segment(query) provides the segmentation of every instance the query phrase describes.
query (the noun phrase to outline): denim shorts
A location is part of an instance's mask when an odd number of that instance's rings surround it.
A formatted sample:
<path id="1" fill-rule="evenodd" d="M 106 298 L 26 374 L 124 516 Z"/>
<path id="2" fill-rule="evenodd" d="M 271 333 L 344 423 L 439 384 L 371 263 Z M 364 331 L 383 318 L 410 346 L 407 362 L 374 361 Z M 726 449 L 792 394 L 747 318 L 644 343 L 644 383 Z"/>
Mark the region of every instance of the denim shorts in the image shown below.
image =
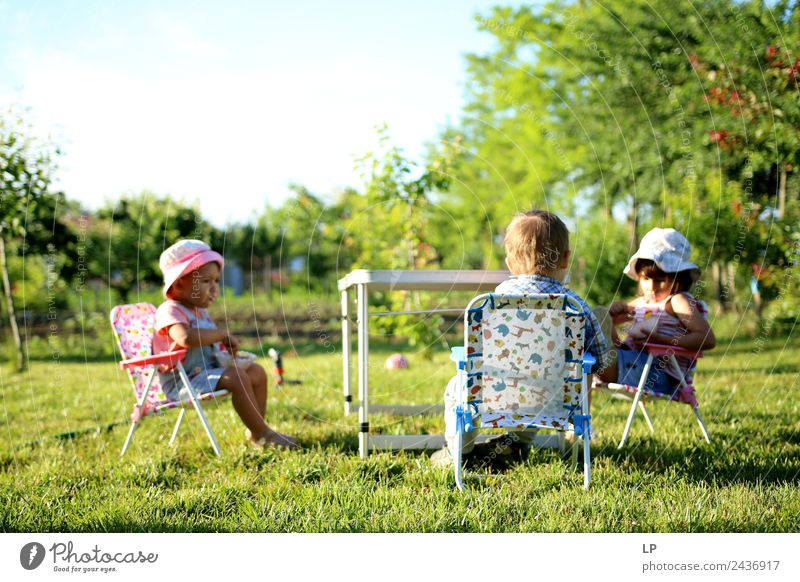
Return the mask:
<path id="1" fill-rule="evenodd" d="M 648 356 L 647 352 L 641 352 L 631 349 L 617 349 L 618 383 L 638 387 Z M 666 360 L 662 358 L 654 357 L 649 374 L 644 386 L 645 390 L 662 394 L 673 394 L 679 386 L 678 381 L 670 376 L 665 370 Z"/>

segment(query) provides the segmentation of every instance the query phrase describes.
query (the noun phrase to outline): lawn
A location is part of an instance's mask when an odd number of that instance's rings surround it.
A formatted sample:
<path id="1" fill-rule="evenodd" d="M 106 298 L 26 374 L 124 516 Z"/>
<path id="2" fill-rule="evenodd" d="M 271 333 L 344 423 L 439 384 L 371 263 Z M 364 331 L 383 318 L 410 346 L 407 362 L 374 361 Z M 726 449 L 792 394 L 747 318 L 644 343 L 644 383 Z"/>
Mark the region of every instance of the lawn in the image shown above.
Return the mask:
<path id="1" fill-rule="evenodd" d="M 167 446 L 176 415 L 147 418 L 124 459 L 119 458 L 132 398 L 128 380 L 109 357 L 81 351 L 71 355 L 41 349 L 24 375 L 0 370 L 0 527 L 1 531 L 90 532 L 644 532 L 792 532 L 800 530 L 800 408 L 798 397 L 800 338 L 745 332 L 733 323 L 721 331 L 718 348 L 702 359 L 697 378 L 701 405 L 713 442 L 705 445 L 687 406 L 672 404 L 654 406 L 655 437 L 638 417 L 625 450 L 616 450 L 628 407 L 601 394 L 594 395 L 593 484 L 589 491 L 582 490 L 582 478 L 553 450 L 534 450 L 529 457 L 504 465 L 472 469 L 466 493 L 456 491 L 451 472 L 430 467 L 427 452 L 378 453 L 365 460 L 357 458 L 357 418 L 343 416 L 340 353 L 318 346 L 298 346 L 296 355 L 285 360 L 288 375 L 302 379 L 304 384 L 271 390 L 268 419 L 276 428 L 300 436 L 302 451 L 255 450 L 245 445 L 242 428 L 227 400 L 207 411 L 224 454 L 215 458 L 194 414 L 188 415 L 176 447 Z M 438 402 L 453 367 L 443 352 L 428 363 L 410 351 L 411 369 L 391 372 L 382 369 L 382 362 L 397 346 L 373 345 L 372 402 L 413 403 Z M 381 432 L 442 431 L 442 418 L 374 416 L 372 426 Z"/>

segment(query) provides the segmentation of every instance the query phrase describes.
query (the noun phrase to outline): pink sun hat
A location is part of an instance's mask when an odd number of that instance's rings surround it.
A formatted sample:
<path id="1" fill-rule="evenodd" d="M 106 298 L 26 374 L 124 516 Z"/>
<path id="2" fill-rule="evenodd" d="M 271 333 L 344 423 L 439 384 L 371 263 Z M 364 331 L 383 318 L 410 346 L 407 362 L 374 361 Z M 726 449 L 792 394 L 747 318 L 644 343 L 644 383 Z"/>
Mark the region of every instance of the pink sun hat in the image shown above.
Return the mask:
<path id="1" fill-rule="evenodd" d="M 169 291 L 173 284 L 183 276 L 211 262 L 217 262 L 222 270 L 224 266 L 224 259 L 220 254 L 212 250 L 209 245 L 199 240 L 181 240 L 166 249 L 160 256 L 159 264 L 164 276 L 164 284 L 163 293 L 165 298 L 170 298 Z"/>

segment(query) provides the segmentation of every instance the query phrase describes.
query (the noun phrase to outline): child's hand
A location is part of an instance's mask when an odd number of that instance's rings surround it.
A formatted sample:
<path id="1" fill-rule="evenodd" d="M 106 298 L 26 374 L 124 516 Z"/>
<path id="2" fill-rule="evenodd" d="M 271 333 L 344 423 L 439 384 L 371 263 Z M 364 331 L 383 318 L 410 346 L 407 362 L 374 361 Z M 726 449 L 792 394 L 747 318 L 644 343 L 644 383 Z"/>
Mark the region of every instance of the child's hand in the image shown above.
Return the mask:
<path id="1" fill-rule="evenodd" d="M 233 357 L 237 357 L 236 356 L 240 348 L 240 343 L 237 337 L 229 334 L 222 342 L 228 349 Z"/>
<path id="2" fill-rule="evenodd" d="M 657 333 L 657 318 L 654 317 L 638 322 L 631 326 L 628 331 L 628 335 L 631 339 L 635 347 L 641 349 L 646 342 L 653 343 L 660 343 L 660 337 Z"/>
<path id="3" fill-rule="evenodd" d="M 630 320 L 634 310 L 627 303 L 620 301 L 615 301 L 610 305 L 608 310 L 613 322 L 615 325 L 623 323 Z"/>

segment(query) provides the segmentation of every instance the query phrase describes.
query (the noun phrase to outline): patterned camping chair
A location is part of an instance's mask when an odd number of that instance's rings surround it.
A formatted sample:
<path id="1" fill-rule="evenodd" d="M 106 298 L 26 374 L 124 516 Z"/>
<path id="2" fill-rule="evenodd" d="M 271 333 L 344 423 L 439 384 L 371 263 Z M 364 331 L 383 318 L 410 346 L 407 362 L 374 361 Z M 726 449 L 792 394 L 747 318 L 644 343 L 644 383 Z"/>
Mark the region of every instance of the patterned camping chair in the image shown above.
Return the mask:
<path id="1" fill-rule="evenodd" d="M 588 412 L 588 396 L 587 377 L 595 360 L 584 348 L 584 313 L 564 295 L 541 295 L 519 296 L 484 294 L 473 299 L 466 309 L 464 356 L 459 363 L 460 391 L 456 413 L 455 479 L 459 489 L 463 489 L 461 451 L 464 432 L 474 430 L 478 427 L 523 429 L 535 427 L 571 431 L 583 438 L 584 488 L 590 485 L 590 416 Z M 572 448 L 576 459 L 578 444 L 576 440 Z"/>
<path id="2" fill-rule="evenodd" d="M 678 402 L 687 404 L 691 407 L 699 425 L 702 434 L 706 442 L 710 444 L 710 436 L 700 413 L 692 375 L 698 358 L 702 357 L 703 352 L 694 352 L 674 346 L 648 343 L 643 345 L 648 355 L 638 386 L 615 383 L 605 383 L 595 380 L 592 390 L 609 393 L 614 397 L 632 401 L 631 407 L 618 449 L 622 448 L 627 440 L 636 411 L 640 410 L 651 433 L 656 432 L 653 423 L 644 402 L 655 401 Z M 655 358 L 664 355 L 668 364 L 680 379 L 678 389 L 671 395 L 650 391 L 645 387 L 646 381 Z M 684 378 L 675 356 L 687 357 L 690 361 L 689 372 Z"/>
<path id="3" fill-rule="evenodd" d="M 180 362 L 187 350 L 181 350 L 152 356 L 152 342 L 154 334 L 156 308 L 148 303 L 115 306 L 110 313 L 111 324 L 123 359 L 119 365 L 128 372 L 133 388 L 136 401 L 131 416 L 131 426 L 122 449 L 123 456 L 131 443 L 135 431 L 144 417 L 152 413 L 160 413 L 179 408 L 180 412 L 169 443 L 171 446 L 176 439 L 187 408 L 191 406 L 195 409 L 216 454 L 222 454 L 199 401 L 215 399 L 227 395 L 228 390 L 218 390 L 214 392 L 196 395 Z M 176 365 L 184 385 L 180 400 L 170 400 L 164 393 L 160 385 L 156 368 L 161 364 Z"/>

